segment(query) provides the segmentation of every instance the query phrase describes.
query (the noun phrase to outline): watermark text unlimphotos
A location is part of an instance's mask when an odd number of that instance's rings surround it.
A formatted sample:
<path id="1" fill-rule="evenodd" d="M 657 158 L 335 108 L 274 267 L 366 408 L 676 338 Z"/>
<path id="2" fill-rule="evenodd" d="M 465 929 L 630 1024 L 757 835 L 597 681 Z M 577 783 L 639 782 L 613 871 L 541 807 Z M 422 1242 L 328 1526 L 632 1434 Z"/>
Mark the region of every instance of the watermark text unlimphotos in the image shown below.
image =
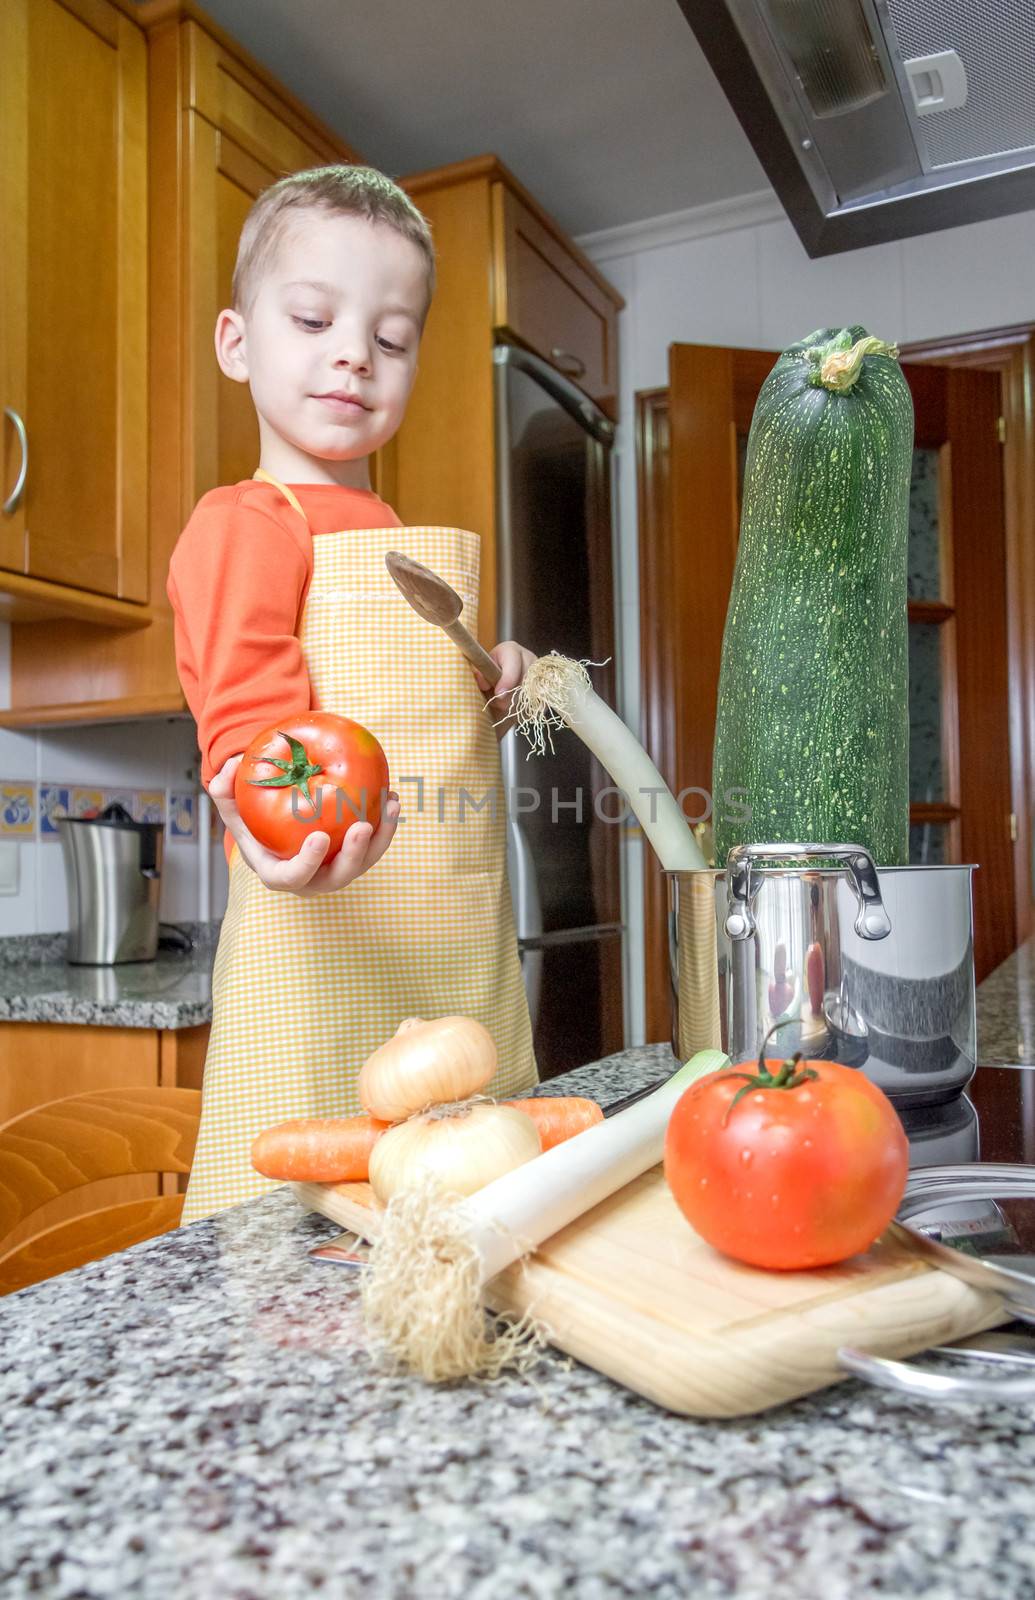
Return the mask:
<path id="1" fill-rule="evenodd" d="M 408 815 L 428 816 L 440 823 L 462 823 L 485 814 L 494 822 L 502 810 L 509 819 L 538 813 L 552 824 L 582 824 L 595 818 L 605 824 L 626 825 L 635 816 L 629 792 L 614 785 L 594 790 L 580 785 L 566 791 L 553 786 L 547 790 L 529 786 L 493 786 L 478 792 L 467 788 L 427 784 L 423 776 L 401 776 L 393 784 L 401 799 L 400 824 L 405 824 Z M 335 785 L 313 786 L 313 805 L 308 803 L 297 788 L 291 788 L 291 809 L 294 819 L 305 822 L 368 820 L 372 808 L 366 788 L 353 797 Z M 701 786 L 686 786 L 674 798 L 688 823 L 695 826 L 710 821 L 714 811 L 713 794 Z M 744 788 L 729 788 L 722 794 L 724 823 L 750 822 L 751 811 Z M 651 822 L 658 821 L 660 798 L 669 791 L 657 787 L 636 789 L 637 810 L 645 809 Z M 379 812 L 384 809 L 389 791 L 382 789 L 379 798 Z"/>

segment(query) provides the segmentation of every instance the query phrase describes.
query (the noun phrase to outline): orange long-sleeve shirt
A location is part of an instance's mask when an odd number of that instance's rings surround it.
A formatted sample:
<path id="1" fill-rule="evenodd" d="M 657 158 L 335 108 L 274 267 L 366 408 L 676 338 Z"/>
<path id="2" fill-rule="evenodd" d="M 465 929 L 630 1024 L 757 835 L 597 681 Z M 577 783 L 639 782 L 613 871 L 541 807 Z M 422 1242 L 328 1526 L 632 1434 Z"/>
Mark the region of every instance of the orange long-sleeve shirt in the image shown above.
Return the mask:
<path id="1" fill-rule="evenodd" d="M 313 706 L 312 691 L 297 631 L 313 568 L 312 537 L 345 529 L 401 526 L 399 517 L 376 493 L 330 485 L 290 484 L 307 516 L 309 528 L 274 485 L 250 479 L 206 493 L 197 505 L 177 543 L 171 559 L 167 590 L 174 614 L 176 664 L 181 685 L 197 726 L 205 785 L 228 758 L 244 749 L 254 734 L 292 712 Z"/>

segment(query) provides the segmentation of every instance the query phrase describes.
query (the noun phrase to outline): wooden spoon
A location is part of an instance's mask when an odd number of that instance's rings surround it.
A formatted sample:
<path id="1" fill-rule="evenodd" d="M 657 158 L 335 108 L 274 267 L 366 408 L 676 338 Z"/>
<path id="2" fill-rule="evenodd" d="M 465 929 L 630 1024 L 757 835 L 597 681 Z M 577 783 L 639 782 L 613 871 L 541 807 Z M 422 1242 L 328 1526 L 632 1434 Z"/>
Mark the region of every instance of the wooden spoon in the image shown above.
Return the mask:
<path id="1" fill-rule="evenodd" d="M 500 667 L 459 620 L 463 605 L 461 598 L 446 581 L 429 568 L 400 552 L 390 550 L 385 557 L 386 568 L 404 597 L 422 619 L 443 629 L 490 684 L 495 684 L 501 676 Z"/>

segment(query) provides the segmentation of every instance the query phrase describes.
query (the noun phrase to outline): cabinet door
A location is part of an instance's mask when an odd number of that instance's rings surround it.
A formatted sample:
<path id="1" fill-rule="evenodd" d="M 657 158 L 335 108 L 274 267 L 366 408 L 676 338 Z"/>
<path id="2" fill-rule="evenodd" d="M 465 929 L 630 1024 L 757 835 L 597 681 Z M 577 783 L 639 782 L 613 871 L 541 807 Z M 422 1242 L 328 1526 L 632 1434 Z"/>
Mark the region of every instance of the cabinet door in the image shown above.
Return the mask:
<path id="1" fill-rule="evenodd" d="M 0 562 L 35 577 L 132 600 L 147 600 L 147 336 L 146 53 L 143 32 L 105 0 L 5 0 L 0 10 L 4 139 L 2 167 L 5 274 L 3 290 L 4 402 L 23 417 L 28 443 L 28 470 L 22 504 L 13 518 L 4 518 Z M 5 418 L 5 494 L 14 480 L 18 450 L 11 424 Z"/>
<path id="2" fill-rule="evenodd" d="M 314 166 L 356 159 L 346 147 L 323 142 L 291 109 L 195 23 L 187 25 L 189 70 L 190 230 L 188 245 L 192 316 L 190 335 L 193 378 L 188 426 L 193 475 L 186 515 L 199 497 L 213 487 L 251 476 L 259 460 L 258 430 L 248 388 L 221 375 L 213 351 L 213 331 L 218 311 L 230 303 L 231 281 L 241 227 L 254 199 L 280 176 Z"/>
<path id="3" fill-rule="evenodd" d="M 155 1030 L 64 1024 L 16 1022 L 0 1024 L 0 1124 L 49 1101 L 92 1090 L 131 1087 L 154 1087 L 159 1081 L 159 1035 Z M 5 1251 L 53 1225 L 107 1206 L 147 1198 L 161 1193 L 159 1176 L 144 1175 L 98 1180 L 50 1200 L 3 1239 Z"/>
<path id="4" fill-rule="evenodd" d="M 558 236 L 501 181 L 492 185 L 494 248 L 494 321 L 497 328 L 509 332 L 575 382 L 614 415 L 617 395 L 617 298 L 613 290 L 605 291 L 599 275 L 577 258 Z"/>

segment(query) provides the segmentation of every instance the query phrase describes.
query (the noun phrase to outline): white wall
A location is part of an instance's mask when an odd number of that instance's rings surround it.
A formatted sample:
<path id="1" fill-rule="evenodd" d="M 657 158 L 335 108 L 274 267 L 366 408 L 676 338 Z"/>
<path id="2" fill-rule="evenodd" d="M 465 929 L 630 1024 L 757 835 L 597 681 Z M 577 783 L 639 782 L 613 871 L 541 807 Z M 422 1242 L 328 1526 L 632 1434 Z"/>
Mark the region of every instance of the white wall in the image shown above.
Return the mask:
<path id="1" fill-rule="evenodd" d="M 131 813 L 139 818 L 160 815 L 167 821 L 160 903 L 162 921 L 197 921 L 200 854 L 196 808 L 198 777 L 195 727 L 189 718 L 23 732 L 0 729 L 0 843 L 6 856 L 12 846 L 17 856 L 17 893 L 0 894 L 0 936 L 65 930 L 68 925 L 64 868 L 60 841 L 42 828 L 41 799 L 53 786 L 69 790 L 70 812 L 98 798 L 104 803 L 121 792 Z M 225 906 L 227 874 L 221 838 L 208 839 L 211 867 L 211 916 L 220 917 Z M 21 838 L 2 831 L 11 824 L 10 799 L 28 786 L 33 808 L 30 834 Z M 181 835 L 189 831 L 190 798 L 194 798 L 193 837 Z"/>
<path id="2" fill-rule="evenodd" d="M 668 346 L 674 342 L 780 349 L 816 328 L 859 323 L 880 337 L 903 343 L 1035 320 L 1035 211 L 811 261 L 771 192 L 580 238 L 580 244 L 627 301 L 620 322 L 620 417 L 618 453 L 622 715 L 635 729 L 639 724 L 639 621 L 636 472 L 634 424 L 636 391 L 668 386 Z M 631 837 L 626 846 L 627 1026 L 630 1044 L 643 1043 L 642 841 Z"/>

